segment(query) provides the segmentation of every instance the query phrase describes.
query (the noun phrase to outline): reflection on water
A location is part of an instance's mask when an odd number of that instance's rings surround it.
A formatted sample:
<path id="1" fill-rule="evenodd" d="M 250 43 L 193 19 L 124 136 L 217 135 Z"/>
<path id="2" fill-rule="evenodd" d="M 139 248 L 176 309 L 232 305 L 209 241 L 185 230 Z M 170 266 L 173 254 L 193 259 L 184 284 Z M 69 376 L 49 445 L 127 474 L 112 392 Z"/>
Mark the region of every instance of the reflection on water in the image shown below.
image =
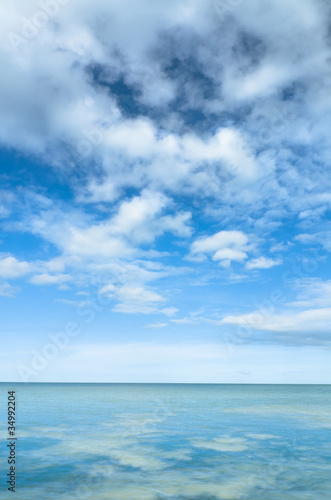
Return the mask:
<path id="1" fill-rule="evenodd" d="M 68 500 L 89 499 L 102 500 L 214 500 L 227 499 L 244 500 L 331 499 L 331 386 L 202 385 L 176 384 L 7 384 L 0 384 L 1 403 L 0 414 L 2 445 L 0 450 L 1 470 L 0 500 L 12 498 L 4 486 L 8 467 L 6 455 L 6 406 L 7 390 L 16 390 L 18 405 L 18 470 L 16 499 L 44 500 L 48 498 Z"/>

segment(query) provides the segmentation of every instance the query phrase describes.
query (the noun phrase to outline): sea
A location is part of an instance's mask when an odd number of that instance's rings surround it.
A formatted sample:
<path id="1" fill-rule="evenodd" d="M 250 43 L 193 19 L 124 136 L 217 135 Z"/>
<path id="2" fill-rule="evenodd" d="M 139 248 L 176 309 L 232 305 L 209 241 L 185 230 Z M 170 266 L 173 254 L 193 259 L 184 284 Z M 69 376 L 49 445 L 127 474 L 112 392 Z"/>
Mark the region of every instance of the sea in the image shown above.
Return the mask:
<path id="1" fill-rule="evenodd" d="M 331 385 L 243 385 L 221 384 L 117 384 L 0 383 L 0 499 L 45 500 L 229 500 L 331 500 Z M 15 390 L 15 441 L 8 434 L 8 394 Z M 15 491 L 8 490 L 10 445 L 15 448 Z"/>

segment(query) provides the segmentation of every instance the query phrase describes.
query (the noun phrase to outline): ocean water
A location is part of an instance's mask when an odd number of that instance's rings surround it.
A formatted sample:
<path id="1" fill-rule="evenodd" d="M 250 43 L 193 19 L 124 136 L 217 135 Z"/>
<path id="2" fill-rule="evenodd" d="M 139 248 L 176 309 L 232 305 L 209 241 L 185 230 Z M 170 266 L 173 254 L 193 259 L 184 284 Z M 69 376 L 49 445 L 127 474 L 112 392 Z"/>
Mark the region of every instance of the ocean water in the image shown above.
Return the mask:
<path id="1" fill-rule="evenodd" d="M 48 499 L 79 500 L 218 500 L 222 499 L 251 500 L 331 500 L 331 386 L 260 385 L 128 384 L 0 384 L 0 429 L 1 433 L 0 456 L 0 499 L 44 500 Z M 7 439 L 7 390 L 15 390 L 17 402 L 17 467 L 16 493 L 7 491 L 8 456 Z"/>

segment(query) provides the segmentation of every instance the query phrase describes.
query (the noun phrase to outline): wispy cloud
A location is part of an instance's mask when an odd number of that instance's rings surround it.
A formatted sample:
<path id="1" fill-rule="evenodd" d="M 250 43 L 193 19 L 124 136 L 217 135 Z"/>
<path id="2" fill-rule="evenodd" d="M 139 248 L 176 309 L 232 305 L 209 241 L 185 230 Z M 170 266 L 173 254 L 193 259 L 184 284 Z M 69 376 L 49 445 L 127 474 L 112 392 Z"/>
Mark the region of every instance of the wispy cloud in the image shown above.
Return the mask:
<path id="1" fill-rule="evenodd" d="M 162 329 L 168 326 L 168 323 L 156 323 L 152 324 L 146 325 L 147 328 L 160 329 Z"/>
<path id="2" fill-rule="evenodd" d="M 276 332 L 309 332 L 313 334 L 317 331 L 320 332 L 328 332 L 330 328 L 331 316 L 331 308 L 325 308 L 321 309 L 313 309 L 300 312 L 285 312 L 280 314 L 264 315 L 257 310 L 247 314 L 235 316 L 227 316 L 220 322 L 223 324 L 230 324 L 248 326 L 256 330 Z"/>
<path id="3" fill-rule="evenodd" d="M 250 270 L 257 269 L 267 269 L 281 264 L 283 262 L 279 259 L 273 259 L 264 257 L 261 257 L 253 259 L 246 263 L 246 268 Z"/>
<path id="4" fill-rule="evenodd" d="M 7 297 L 12 297 L 14 296 L 16 291 L 15 287 L 14 287 L 8 283 L 5 282 L 0 284 L 0 296 Z"/>
<path id="5" fill-rule="evenodd" d="M 54 285 L 66 283 L 72 280 L 72 276 L 65 274 L 52 275 L 44 273 L 45 274 L 41 274 L 37 275 L 31 277 L 30 281 L 32 284 L 39 285 Z"/>

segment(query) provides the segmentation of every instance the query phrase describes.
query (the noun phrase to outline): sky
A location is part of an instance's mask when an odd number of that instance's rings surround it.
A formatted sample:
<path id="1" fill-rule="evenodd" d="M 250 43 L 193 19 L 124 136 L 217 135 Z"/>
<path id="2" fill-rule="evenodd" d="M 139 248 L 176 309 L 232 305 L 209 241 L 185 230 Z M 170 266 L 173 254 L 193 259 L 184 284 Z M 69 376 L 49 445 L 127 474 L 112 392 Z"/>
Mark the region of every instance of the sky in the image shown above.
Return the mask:
<path id="1" fill-rule="evenodd" d="M 331 100 L 330 3 L 320 0 L 139 0 L 10 0 L 0 3 L 0 59 L 3 73 L 0 83 L 0 283 L 1 325 L 0 381 L 47 382 L 317 383 L 331 383 L 330 357 L 331 291 L 330 260 L 331 243 L 330 122 Z"/>

